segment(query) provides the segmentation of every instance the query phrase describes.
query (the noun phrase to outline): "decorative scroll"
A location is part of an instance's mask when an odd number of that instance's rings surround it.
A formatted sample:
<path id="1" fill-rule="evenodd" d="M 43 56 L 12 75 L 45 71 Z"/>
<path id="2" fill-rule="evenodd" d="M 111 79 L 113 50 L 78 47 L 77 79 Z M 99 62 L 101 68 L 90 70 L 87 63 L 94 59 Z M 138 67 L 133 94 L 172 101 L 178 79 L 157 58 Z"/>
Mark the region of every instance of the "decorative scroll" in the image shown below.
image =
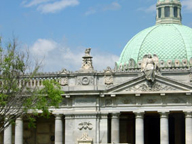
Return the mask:
<path id="1" fill-rule="evenodd" d="M 93 129 L 92 124 L 93 123 L 87 122 L 82 122 L 78 124 L 80 125 L 79 126 L 78 129 L 80 130 L 84 129 L 85 130 L 89 129 L 87 130 L 92 130 Z"/>

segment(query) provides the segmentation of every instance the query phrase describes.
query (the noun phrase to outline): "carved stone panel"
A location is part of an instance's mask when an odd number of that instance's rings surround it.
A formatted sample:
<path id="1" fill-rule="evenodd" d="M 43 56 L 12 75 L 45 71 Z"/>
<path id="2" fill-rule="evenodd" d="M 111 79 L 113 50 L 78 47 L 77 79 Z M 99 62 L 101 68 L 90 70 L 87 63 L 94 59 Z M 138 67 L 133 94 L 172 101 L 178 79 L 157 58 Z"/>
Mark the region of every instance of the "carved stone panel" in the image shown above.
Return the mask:
<path id="1" fill-rule="evenodd" d="M 84 86 L 89 85 L 94 85 L 94 78 L 91 76 L 80 76 L 82 77 L 77 77 L 77 85 L 86 85 Z"/>
<path id="2" fill-rule="evenodd" d="M 150 86 L 145 83 L 141 83 L 143 84 L 136 85 L 132 87 L 130 87 L 127 89 L 125 90 L 128 91 L 132 92 L 139 91 L 145 92 L 156 91 L 176 91 L 177 89 L 171 86 L 159 83 L 156 83 Z"/>
<path id="3" fill-rule="evenodd" d="M 68 78 L 66 76 L 65 78 L 61 78 L 60 80 L 60 84 L 61 86 L 65 86 L 68 85 Z"/>
<path id="4" fill-rule="evenodd" d="M 78 144 L 92 144 L 93 143 L 93 139 L 89 137 L 87 133 L 83 133 L 83 134 L 78 140 L 77 138 Z"/>
<path id="5" fill-rule="evenodd" d="M 78 129 L 80 130 L 84 130 L 82 129 L 87 130 L 92 130 L 93 128 L 92 123 L 90 122 L 80 122 L 79 125 Z"/>

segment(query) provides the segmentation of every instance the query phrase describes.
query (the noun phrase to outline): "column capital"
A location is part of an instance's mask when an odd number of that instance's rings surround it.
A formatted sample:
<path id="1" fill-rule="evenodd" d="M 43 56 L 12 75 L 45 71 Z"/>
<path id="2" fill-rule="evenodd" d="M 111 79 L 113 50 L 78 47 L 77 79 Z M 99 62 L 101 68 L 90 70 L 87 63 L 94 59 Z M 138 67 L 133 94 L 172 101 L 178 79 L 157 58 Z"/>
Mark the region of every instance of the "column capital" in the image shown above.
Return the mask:
<path id="1" fill-rule="evenodd" d="M 22 121 L 24 119 L 21 117 L 19 117 L 15 120 Z"/>
<path id="2" fill-rule="evenodd" d="M 100 117 L 103 119 L 107 119 L 108 118 L 108 114 L 100 114 Z"/>
<path id="3" fill-rule="evenodd" d="M 168 118 L 169 112 L 167 111 L 163 111 L 165 112 L 159 112 L 161 118 Z"/>
<path id="4" fill-rule="evenodd" d="M 137 119 L 142 118 L 143 120 L 144 112 L 134 112 L 136 120 Z"/>
<path id="5" fill-rule="evenodd" d="M 112 113 L 112 117 L 110 118 L 114 119 L 118 119 L 120 115 L 120 113 Z"/>
<path id="6" fill-rule="evenodd" d="M 186 119 L 187 118 L 192 118 L 192 112 L 190 111 L 184 111 Z"/>
<path id="7" fill-rule="evenodd" d="M 62 119 L 63 114 L 55 114 L 55 119 L 58 120 Z"/>

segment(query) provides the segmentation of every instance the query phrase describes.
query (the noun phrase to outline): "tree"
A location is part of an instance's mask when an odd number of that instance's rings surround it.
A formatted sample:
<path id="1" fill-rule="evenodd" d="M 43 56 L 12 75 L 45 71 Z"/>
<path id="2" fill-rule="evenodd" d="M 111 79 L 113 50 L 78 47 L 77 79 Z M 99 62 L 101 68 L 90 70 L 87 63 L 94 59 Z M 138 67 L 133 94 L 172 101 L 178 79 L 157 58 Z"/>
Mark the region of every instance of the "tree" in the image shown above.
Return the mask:
<path id="1" fill-rule="evenodd" d="M 3 49 L 1 39 L 0 37 L 0 132 L 4 130 L 8 126 L 15 121 L 18 117 L 25 116 L 30 120 L 30 124 L 33 125 L 35 120 L 33 116 L 38 114 L 38 110 L 42 111 L 41 115 L 45 116 L 49 116 L 50 113 L 49 108 L 51 106 L 55 107 L 59 107 L 59 104 L 62 100 L 62 95 L 63 93 L 59 84 L 59 83 L 54 80 L 45 80 L 42 82 L 44 86 L 40 89 L 38 86 L 32 87 L 28 85 L 29 81 L 34 79 L 38 73 L 39 69 L 41 66 L 39 62 L 31 62 L 29 56 L 29 52 L 22 52 L 17 50 L 18 45 L 16 39 L 14 39 Z M 29 112 L 30 110 L 30 114 L 28 114 Z"/>

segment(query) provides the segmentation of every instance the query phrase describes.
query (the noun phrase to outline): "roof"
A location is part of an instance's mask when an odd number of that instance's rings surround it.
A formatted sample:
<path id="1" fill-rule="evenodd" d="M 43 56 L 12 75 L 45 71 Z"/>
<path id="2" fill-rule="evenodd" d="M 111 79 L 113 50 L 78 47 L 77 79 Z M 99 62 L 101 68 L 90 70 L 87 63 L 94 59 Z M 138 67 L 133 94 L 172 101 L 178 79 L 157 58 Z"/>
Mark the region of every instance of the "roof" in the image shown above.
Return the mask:
<path id="1" fill-rule="evenodd" d="M 168 60 L 179 60 L 181 61 L 185 59 L 189 60 L 192 56 L 192 29 L 186 26 L 177 24 L 159 24 L 146 29 L 140 32 L 131 39 L 124 48 L 122 52 L 119 60 L 117 63 L 118 65 L 128 63 L 130 59 L 134 59 L 137 64 L 142 59 L 145 54 L 157 54 L 159 60 L 167 61 Z"/>

